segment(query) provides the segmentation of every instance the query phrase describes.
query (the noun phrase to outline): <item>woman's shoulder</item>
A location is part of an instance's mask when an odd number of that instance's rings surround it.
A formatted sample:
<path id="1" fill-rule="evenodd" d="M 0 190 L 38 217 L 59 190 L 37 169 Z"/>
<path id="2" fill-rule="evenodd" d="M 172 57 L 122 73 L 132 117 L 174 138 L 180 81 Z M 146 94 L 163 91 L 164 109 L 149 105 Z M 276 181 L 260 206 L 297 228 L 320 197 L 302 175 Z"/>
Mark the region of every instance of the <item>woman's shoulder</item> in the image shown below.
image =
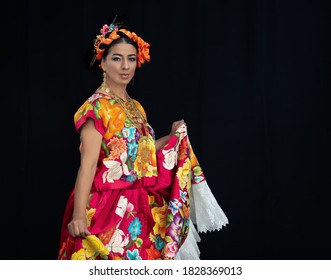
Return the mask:
<path id="1" fill-rule="evenodd" d="M 109 96 L 108 98 L 103 94 L 97 91 L 94 92 L 94 93 L 84 100 L 82 104 L 80 105 L 75 114 L 75 118 L 77 118 L 77 116 L 85 115 L 88 111 L 98 111 L 103 110 L 108 108 L 106 107 L 111 106 L 111 105 L 108 100 L 109 98 L 110 100 Z"/>
<path id="2" fill-rule="evenodd" d="M 95 102 L 97 100 L 103 101 L 110 100 L 111 98 L 110 96 L 105 94 L 105 93 L 98 91 L 96 91 L 85 101 L 91 104 Z"/>
<path id="3" fill-rule="evenodd" d="M 103 107 L 107 107 L 111 105 L 113 103 L 109 102 L 110 97 L 105 95 L 105 94 L 95 91 L 95 92 L 85 99 L 81 105 L 80 105 L 78 110 L 80 110 L 83 108 L 92 108 L 96 107 L 98 108 Z"/>

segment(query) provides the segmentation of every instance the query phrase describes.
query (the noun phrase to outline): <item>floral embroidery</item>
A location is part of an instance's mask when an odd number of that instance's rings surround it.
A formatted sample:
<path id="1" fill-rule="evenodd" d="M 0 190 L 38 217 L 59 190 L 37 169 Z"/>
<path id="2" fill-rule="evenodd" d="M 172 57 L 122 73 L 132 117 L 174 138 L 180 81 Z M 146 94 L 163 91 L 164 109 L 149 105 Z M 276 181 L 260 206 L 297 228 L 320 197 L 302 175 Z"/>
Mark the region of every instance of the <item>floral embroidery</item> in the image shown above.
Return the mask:
<path id="1" fill-rule="evenodd" d="M 125 152 L 121 154 L 120 159 L 122 161 L 105 160 L 103 161 L 104 165 L 109 169 L 103 173 L 103 183 L 108 182 L 114 182 L 114 180 L 117 180 L 121 178 L 123 174 L 126 175 L 130 175 L 127 164 L 125 163 L 127 158 L 127 153 Z"/>
<path id="2" fill-rule="evenodd" d="M 153 218 L 155 222 L 155 224 L 153 228 L 153 233 L 156 235 L 161 235 L 162 238 L 165 238 L 166 232 L 166 216 L 168 208 L 168 206 L 164 200 L 164 205 L 161 207 L 153 207 L 151 211 L 152 213 Z"/>
<path id="3" fill-rule="evenodd" d="M 168 150 L 163 149 L 162 152 L 164 154 L 164 158 L 163 165 L 166 169 L 171 170 L 173 169 L 177 161 L 177 150 L 176 152 L 174 148 L 172 148 Z"/>
<path id="4" fill-rule="evenodd" d="M 127 141 L 131 142 L 132 141 L 135 139 L 136 128 L 134 127 L 124 127 L 122 131 L 123 137 L 127 139 Z"/>
<path id="5" fill-rule="evenodd" d="M 104 110 L 100 110 L 100 112 L 99 113 L 103 120 L 103 123 L 104 127 L 108 127 L 108 129 L 104 137 L 108 139 L 112 138 L 117 132 L 122 130 L 125 124 L 126 116 L 122 109 L 120 108 L 118 104 L 114 104 L 111 106 L 107 105 Z"/>
<path id="6" fill-rule="evenodd" d="M 202 170 L 200 166 L 198 165 L 194 167 L 193 170 L 193 174 L 194 182 L 197 183 L 198 183 L 204 180 L 205 178 L 202 172 Z"/>
<path id="7" fill-rule="evenodd" d="M 185 190 L 184 192 L 181 190 L 179 190 L 180 194 L 180 198 L 181 198 L 183 202 L 186 202 L 188 198 L 187 197 L 188 194 Z"/>
<path id="8" fill-rule="evenodd" d="M 157 250 L 162 250 L 165 244 L 165 243 L 160 236 L 158 236 L 155 241 L 155 246 Z"/>
<path id="9" fill-rule="evenodd" d="M 107 230 L 99 234 L 98 233 L 98 237 L 103 244 L 108 244 L 112 237 L 116 229 L 116 226 L 114 225 L 112 226 Z"/>
<path id="10" fill-rule="evenodd" d="M 141 260 L 143 259 L 139 256 L 139 252 L 138 249 L 133 249 L 135 250 L 130 251 L 132 250 L 127 250 L 127 258 L 130 260 Z"/>
<path id="11" fill-rule="evenodd" d="M 95 93 L 90 97 L 88 98 L 88 102 L 91 103 L 96 100 L 102 97 L 103 96 L 99 93 Z"/>
<path id="12" fill-rule="evenodd" d="M 137 156 L 137 157 L 134 163 L 134 171 L 138 174 L 138 178 L 145 177 L 151 177 L 156 175 L 157 173 L 156 162 L 156 156 L 155 143 L 153 137 L 149 135 L 140 138 L 138 147 Z"/>
<path id="13" fill-rule="evenodd" d="M 179 199 L 172 199 L 174 200 L 170 201 L 169 205 L 169 209 L 170 209 L 173 215 L 177 215 L 176 214 L 181 207 L 182 207 L 182 203 L 177 200 Z"/>
<path id="14" fill-rule="evenodd" d="M 117 207 L 115 211 L 116 214 L 122 218 L 123 218 L 126 211 L 127 210 L 128 200 L 126 197 L 122 196 L 120 196 L 120 198 L 118 202 Z"/>
<path id="15" fill-rule="evenodd" d="M 191 163 L 189 159 L 186 159 L 184 164 L 183 165 L 183 166 L 178 168 L 177 176 L 179 180 L 179 184 L 181 188 L 182 189 L 183 189 L 187 186 L 188 188 L 190 185 L 190 184 L 188 185 L 191 179 Z"/>
<path id="16" fill-rule="evenodd" d="M 137 212 L 133 211 L 134 209 L 134 205 L 132 203 L 128 203 L 126 210 L 128 213 L 127 218 L 130 216 L 134 217 Z"/>
<path id="17" fill-rule="evenodd" d="M 127 234 L 126 236 L 123 231 L 119 229 L 116 229 L 110 241 L 106 246 L 107 250 L 109 250 L 109 252 L 118 253 L 122 255 L 124 252 L 124 247 L 129 243 L 129 239 Z"/>
<path id="18" fill-rule="evenodd" d="M 85 254 L 87 258 L 91 259 L 95 259 L 96 257 L 100 255 L 101 258 L 107 258 L 107 256 L 109 253 L 109 251 L 108 250 L 100 240 L 99 238 L 94 235 L 89 235 L 82 241 L 82 245 L 85 250 Z"/>
<path id="19" fill-rule="evenodd" d="M 91 208 L 88 210 L 86 210 L 86 218 L 87 226 L 90 226 L 91 222 L 91 220 L 96 210 L 95 208 Z"/>
<path id="20" fill-rule="evenodd" d="M 139 218 L 136 217 L 130 224 L 128 230 L 130 234 L 132 240 L 136 240 L 137 238 L 141 233 L 142 224 L 141 223 L 139 219 Z"/>
<path id="21" fill-rule="evenodd" d="M 175 242 L 170 242 L 166 244 L 165 253 L 165 257 L 170 258 L 174 258 L 176 253 L 177 253 L 178 249 L 178 244 Z"/>
<path id="22" fill-rule="evenodd" d="M 184 204 L 183 207 L 183 215 L 187 222 L 188 224 L 190 214 L 189 207 Z"/>
<path id="23" fill-rule="evenodd" d="M 138 149 L 138 144 L 135 142 L 131 142 L 127 143 L 128 150 L 128 154 L 131 158 L 132 161 L 135 161 L 136 159 L 136 157 Z"/>
<path id="24" fill-rule="evenodd" d="M 176 243 L 178 243 L 180 242 L 180 238 L 183 225 L 183 219 L 179 216 L 175 216 L 173 221 L 170 223 L 169 230 L 169 234 L 173 239 Z"/>
<path id="25" fill-rule="evenodd" d="M 106 165 L 108 169 L 112 169 L 103 174 L 103 183 L 113 183 L 117 180 L 123 180 L 132 182 L 143 177 L 151 177 L 157 175 L 156 155 L 154 132 L 149 123 L 147 125 L 150 135 L 146 136 L 140 135 L 138 131 L 127 117 L 124 111 L 114 99 L 107 97 L 101 93 L 96 92 L 84 103 L 76 113 L 74 119 L 77 126 L 85 122 L 87 116 L 95 119 L 96 127 L 105 129 L 105 133 L 102 142 L 102 150 L 104 154 L 103 161 L 107 161 Z M 139 102 L 134 101 L 143 115 L 146 116 L 144 109 Z M 122 171 L 119 164 L 111 161 L 121 161 L 124 167 Z M 123 154 L 127 154 L 125 158 Z"/>
<path id="26" fill-rule="evenodd" d="M 71 259 L 74 260 L 86 260 L 85 254 L 85 250 L 83 248 L 78 251 L 72 254 Z"/>
<path id="27" fill-rule="evenodd" d="M 127 150 L 127 148 L 125 140 L 121 138 L 115 137 L 111 139 L 107 145 L 109 147 L 110 151 L 109 159 L 111 160 L 119 158 L 121 154 L 125 153 Z"/>
<path id="28" fill-rule="evenodd" d="M 148 255 L 148 260 L 151 260 L 160 259 L 162 255 L 161 254 L 160 250 L 155 248 L 156 247 L 152 244 L 149 249 L 146 249 L 146 251 Z"/>

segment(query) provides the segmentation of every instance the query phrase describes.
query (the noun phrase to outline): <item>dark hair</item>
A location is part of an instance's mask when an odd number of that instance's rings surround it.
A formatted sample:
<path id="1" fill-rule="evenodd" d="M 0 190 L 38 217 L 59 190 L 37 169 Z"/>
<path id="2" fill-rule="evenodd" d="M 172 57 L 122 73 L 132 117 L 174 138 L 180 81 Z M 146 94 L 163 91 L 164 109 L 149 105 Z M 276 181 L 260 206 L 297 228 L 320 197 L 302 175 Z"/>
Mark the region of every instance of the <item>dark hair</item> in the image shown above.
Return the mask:
<path id="1" fill-rule="evenodd" d="M 102 58 L 105 58 L 108 54 L 111 47 L 117 44 L 121 43 L 125 43 L 133 45 L 136 49 L 138 53 L 138 45 L 137 43 L 133 41 L 129 38 L 123 33 L 119 31 L 116 33 L 121 36 L 121 37 L 115 40 L 105 48 L 105 50 L 102 56 Z"/>

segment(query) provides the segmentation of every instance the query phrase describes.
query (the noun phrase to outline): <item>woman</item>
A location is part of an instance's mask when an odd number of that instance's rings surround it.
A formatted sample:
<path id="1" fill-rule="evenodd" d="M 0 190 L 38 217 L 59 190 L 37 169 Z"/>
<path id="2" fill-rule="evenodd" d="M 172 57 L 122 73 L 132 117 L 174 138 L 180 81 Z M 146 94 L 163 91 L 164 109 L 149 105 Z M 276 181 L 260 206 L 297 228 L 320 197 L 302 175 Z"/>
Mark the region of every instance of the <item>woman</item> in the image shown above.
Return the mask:
<path id="1" fill-rule="evenodd" d="M 87 99 L 74 115 L 75 126 L 81 137 L 80 153 L 81 160 L 74 188 L 67 203 L 61 230 L 60 249 L 58 259 L 199 259 L 199 250 L 196 243 L 200 240 L 193 223 L 197 224 L 198 231 L 218 230 L 229 222 L 211 193 L 189 141 L 184 120 L 173 121 L 170 134 L 156 140 L 153 129 L 148 123 L 145 111 L 139 102 L 132 99 L 126 91 L 128 83 L 133 79 L 137 67 L 141 67 L 146 61 L 150 62 L 149 49 L 150 45 L 135 34 L 113 22 L 110 26 L 104 25 L 94 43 L 95 57 L 104 73 L 103 83 L 88 100 Z M 196 209 L 197 205 L 203 205 L 203 209 Z"/>

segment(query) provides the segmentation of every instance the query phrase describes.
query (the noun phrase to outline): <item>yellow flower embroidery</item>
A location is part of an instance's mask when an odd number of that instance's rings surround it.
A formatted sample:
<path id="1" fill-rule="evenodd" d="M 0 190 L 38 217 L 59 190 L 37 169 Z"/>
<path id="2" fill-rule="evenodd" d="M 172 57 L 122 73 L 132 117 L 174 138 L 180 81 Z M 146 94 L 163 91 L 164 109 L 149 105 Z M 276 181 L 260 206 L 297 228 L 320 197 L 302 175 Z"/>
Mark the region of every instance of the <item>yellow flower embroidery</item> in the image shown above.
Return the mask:
<path id="1" fill-rule="evenodd" d="M 90 226 L 91 222 L 91 220 L 96 210 L 95 208 L 90 208 L 92 209 L 86 210 L 86 220 L 87 226 Z"/>
<path id="2" fill-rule="evenodd" d="M 164 201 L 164 205 L 161 207 L 153 207 L 151 211 L 152 213 L 153 218 L 155 222 L 153 229 L 154 234 L 156 235 L 160 234 L 162 238 L 165 238 L 166 232 L 166 216 L 168 207 L 166 203 Z"/>
<path id="3" fill-rule="evenodd" d="M 148 201 L 149 205 L 153 204 L 155 201 L 155 196 L 151 195 L 153 196 L 148 196 Z"/>
<path id="4" fill-rule="evenodd" d="M 102 257 L 108 256 L 109 252 L 102 242 L 101 242 L 99 238 L 94 235 L 88 235 L 82 242 L 83 248 L 86 249 L 86 256 L 89 258 L 93 257 L 92 258 L 94 259 L 96 255 L 100 254 L 101 258 Z"/>
<path id="5" fill-rule="evenodd" d="M 138 145 L 137 157 L 134 163 L 134 169 L 138 176 L 138 178 L 145 177 L 151 177 L 157 173 L 156 160 L 156 155 L 155 144 L 153 138 L 149 135 L 150 136 L 145 136 L 140 138 Z"/>
<path id="6" fill-rule="evenodd" d="M 191 167 L 191 163 L 189 159 L 187 158 L 184 163 L 183 166 L 178 168 L 177 174 L 176 174 L 179 180 L 179 184 L 182 190 L 183 189 L 187 186 L 188 188 L 192 185 L 190 183 Z"/>
<path id="7" fill-rule="evenodd" d="M 78 251 L 72 254 L 71 259 L 74 260 L 86 260 L 85 254 L 84 251 L 85 251 L 83 248 Z"/>

